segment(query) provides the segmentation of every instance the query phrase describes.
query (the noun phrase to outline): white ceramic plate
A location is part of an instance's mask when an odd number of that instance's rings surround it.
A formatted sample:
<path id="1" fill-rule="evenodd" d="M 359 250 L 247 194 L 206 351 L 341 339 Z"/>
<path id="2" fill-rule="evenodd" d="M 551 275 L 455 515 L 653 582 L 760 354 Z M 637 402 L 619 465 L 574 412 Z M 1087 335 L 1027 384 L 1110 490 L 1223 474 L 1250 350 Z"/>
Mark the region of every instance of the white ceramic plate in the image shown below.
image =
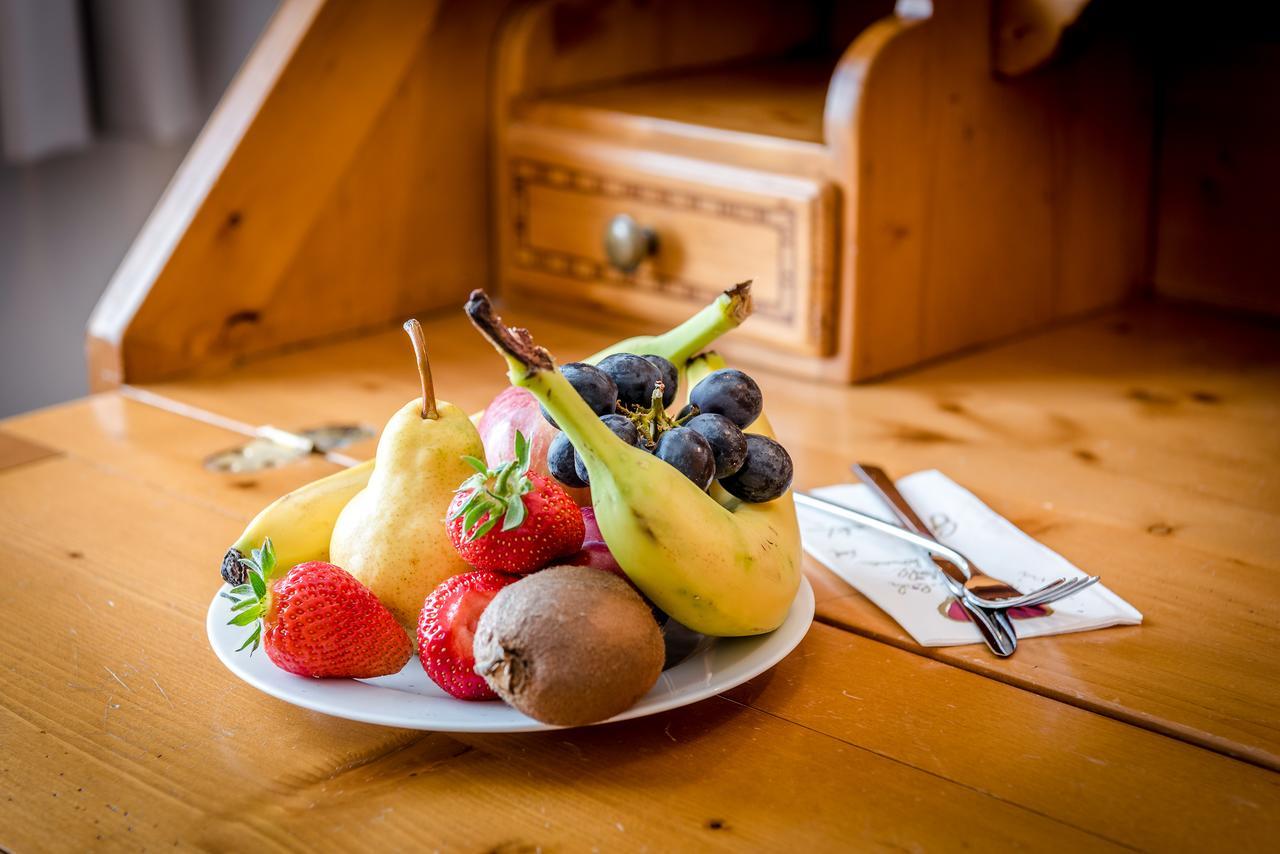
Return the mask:
<path id="1" fill-rule="evenodd" d="M 499 701 L 471 702 L 454 699 L 437 687 L 425 674 L 416 656 L 396 675 L 366 680 L 301 678 L 276 668 L 261 649 L 252 656 L 236 652 L 248 630 L 227 625 L 230 602 L 216 594 L 207 612 L 207 632 L 215 654 L 235 675 L 267 694 L 303 708 L 351 720 L 411 729 L 457 732 L 515 732 L 557 729 L 528 717 Z M 673 709 L 720 694 L 768 670 L 797 646 L 809 628 L 814 612 L 814 594 L 808 581 L 804 577 L 784 624 L 772 633 L 755 637 L 707 639 L 687 659 L 665 671 L 650 692 L 634 706 L 611 720 L 620 721 Z"/>

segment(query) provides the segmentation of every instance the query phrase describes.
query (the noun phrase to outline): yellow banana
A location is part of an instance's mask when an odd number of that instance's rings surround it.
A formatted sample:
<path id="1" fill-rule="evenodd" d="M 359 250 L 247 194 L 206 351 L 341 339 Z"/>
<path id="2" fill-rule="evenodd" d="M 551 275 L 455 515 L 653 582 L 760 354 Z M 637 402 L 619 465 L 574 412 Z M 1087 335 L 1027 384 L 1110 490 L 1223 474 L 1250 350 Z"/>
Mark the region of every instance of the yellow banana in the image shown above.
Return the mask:
<path id="1" fill-rule="evenodd" d="M 373 460 L 369 460 L 308 483 L 275 500 L 254 517 L 223 558 L 222 576 L 227 581 L 243 578 L 243 571 L 238 566 L 238 560 L 262 544 L 265 537 L 272 537 L 278 565 L 286 569 L 303 562 L 328 559 L 331 534 L 338 515 L 351 499 L 365 487 L 373 470 Z"/>
<path id="2" fill-rule="evenodd" d="M 790 492 L 771 502 L 756 504 L 741 502 L 718 489 L 715 497 L 704 492 L 671 465 L 615 436 L 559 373 L 547 351 L 535 345 L 526 330 L 510 330 L 499 320 L 485 294 L 476 290 L 466 306 L 474 324 L 507 360 L 511 383 L 529 389 L 549 411 L 573 443 L 588 470 L 597 521 L 613 555 L 627 575 L 656 604 L 685 626 L 704 634 L 720 636 L 754 635 L 774 630 L 784 621 L 800 581 L 801 553 L 798 525 Z M 710 371 L 709 358 L 693 363 L 699 379 Z M 763 418 L 756 429 L 769 429 Z"/>

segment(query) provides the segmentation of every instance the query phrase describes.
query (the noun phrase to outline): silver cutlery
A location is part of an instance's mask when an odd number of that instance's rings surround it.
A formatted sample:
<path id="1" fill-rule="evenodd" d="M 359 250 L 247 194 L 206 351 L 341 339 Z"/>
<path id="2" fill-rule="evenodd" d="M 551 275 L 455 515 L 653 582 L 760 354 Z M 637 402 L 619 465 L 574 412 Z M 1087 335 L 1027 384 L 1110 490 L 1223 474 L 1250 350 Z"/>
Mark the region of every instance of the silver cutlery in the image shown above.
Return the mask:
<path id="1" fill-rule="evenodd" d="M 970 596 L 978 600 L 978 604 L 995 605 L 1002 608 L 1025 607 L 1049 603 L 1074 594 L 1097 582 L 1099 578 L 1095 576 L 1069 580 L 1064 578 L 1056 579 L 1043 587 L 1024 595 L 1007 583 L 983 573 L 977 566 L 969 562 L 965 589 Z M 895 484 L 882 469 L 871 465 L 856 463 L 851 466 L 852 472 L 891 508 L 904 527 L 931 539 L 935 539 L 930 529 L 898 491 Z"/>
<path id="2" fill-rule="evenodd" d="M 963 583 L 966 579 L 967 560 L 956 551 L 935 541 L 871 516 L 836 503 L 797 491 L 793 496 L 798 505 L 810 507 L 896 537 L 928 551 L 933 559 L 944 584 L 978 630 L 991 652 L 998 657 L 1009 657 L 1016 649 L 1016 633 L 1000 624 L 987 608 L 973 605 L 965 595 Z"/>
<path id="3" fill-rule="evenodd" d="M 1025 595 L 1006 583 L 985 574 L 958 551 L 937 541 L 929 528 L 901 494 L 886 473 L 873 465 L 853 464 L 852 470 L 869 488 L 889 506 L 904 527 L 821 498 L 803 493 L 794 493 L 797 504 L 820 510 L 894 537 L 926 550 L 935 564 L 945 585 L 974 624 L 993 653 L 999 657 L 1007 657 L 1016 650 L 1017 635 L 1007 609 L 1048 604 L 1079 592 L 1100 580 L 1096 575 L 1070 580 L 1061 578 Z"/>
<path id="4" fill-rule="evenodd" d="M 855 475 L 892 510 L 904 527 L 920 535 L 936 541 L 932 532 L 897 489 L 893 482 L 884 471 L 874 466 L 855 463 L 850 467 Z M 963 583 L 963 599 L 978 609 L 987 610 L 996 626 L 1002 633 L 1012 639 L 1010 644 L 1016 649 L 1016 631 L 1006 605 L 999 603 L 993 608 L 990 600 L 977 595 L 971 586 L 980 577 L 1000 584 L 1000 593 L 1016 595 L 1020 593 L 1008 585 L 982 573 L 973 562 L 968 562 L 967 578 Z M 934 557 L 934 562 L 938 563 L 942 558 Z"/>

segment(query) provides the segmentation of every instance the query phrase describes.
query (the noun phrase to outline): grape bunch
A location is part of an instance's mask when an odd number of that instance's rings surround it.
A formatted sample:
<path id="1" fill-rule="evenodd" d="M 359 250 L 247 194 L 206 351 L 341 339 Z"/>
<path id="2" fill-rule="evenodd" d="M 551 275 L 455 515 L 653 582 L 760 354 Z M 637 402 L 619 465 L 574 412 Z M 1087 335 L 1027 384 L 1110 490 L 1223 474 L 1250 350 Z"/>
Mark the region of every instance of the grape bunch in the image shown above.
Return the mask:
<path id="1" fill-rule="evenodd" d="M 728 493 L 744 501 L 759 503 L 776 499 L 788 490 L 794 473 L 791 458 L 783 446 L 769 437 L 743 432 L 760 414 L 764 402 L 758 384 L 741 370 L 725 369 L 712 372 L 691 391 L 689 404 L 673 417 L 666 412 L 676 398 L 679 377 L 676 367 L 662 356 L 620 353 L 606 357 L 596 366 L 576 362 L 561 367 L 562 374 L 591 408 L 619 438 L 666 461 L 705 491 L 716 480 Z M 548 447 L 548 468 L 555 478 L 569 487 L 589 486 L 588 471 L 567 436 L 560 432 Z M 543 415 L 554 426 L 558 426 L 544 408 Z"/>

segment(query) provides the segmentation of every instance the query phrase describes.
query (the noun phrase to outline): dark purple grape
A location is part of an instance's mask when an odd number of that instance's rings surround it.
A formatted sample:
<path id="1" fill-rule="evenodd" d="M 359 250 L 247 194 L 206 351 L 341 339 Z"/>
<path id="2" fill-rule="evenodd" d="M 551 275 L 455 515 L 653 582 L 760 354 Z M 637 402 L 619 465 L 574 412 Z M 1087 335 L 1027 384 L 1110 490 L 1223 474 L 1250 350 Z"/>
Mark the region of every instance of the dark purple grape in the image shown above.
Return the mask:
<path id="1" fill-rule="evenodd" d="M 719 479 L 732 475 L 740 469 L 745 461 L 747 453 L 747 441 L 741 429 L 725 416 L 713 413 L 704 413 L 691 418 L 684 426 L 701 434 L 708 442 L 714 454 L 716 468 L 715 477 Z"/>
<path id="2" fill-rule="evenodd" d="M 594 412 L 600 416 L 615 413 L 618 400 L 618 389 L 611 378 L 597 367 L 584 363 L 570 363 L 560 367 L 560 372 Z M 541 413 L 551 425 L 559 427 L 544 406 Z"/>
<path id="3" fill-rule="evenodd" d="M 612 379 L 617 388 L 619 401 L 624 405 L 650 407 L 652 400 L 652 392 L 662 376 L 657 367 L 638 355 L 619 353 L 607 357 L 598 364 L 598 368 Z"/>
<path id="4" fill-rule="evenodd" d="M 576 471 L 577 455 L 575 448 L 564 433 L 559 433 L 550 443 L 547 453 L 547 462 L 548 468 L 553 477 L 564 485 L 577 488 L 586 486 L 586 482 L 578 476 Z"/>
<path id="5" fill-rule="evenodd" d="M 657 368 L 664 384 L 663 399 L 663 407 L 666 408 L 671 406 L 675 399 L 678 387 L 678 372 L 674 364 L 662 356 L 650 354 L 641 357 Z"/>
<path id="6" fill-rule="evenodd" d="M 793 463 L 788 453 L 782 445 L 773 439 L 756 434 L 746 434 L 747 452 L 745 463 L 735 474 L 721 480 L 720 484 L 732 495 L 745 501 L 756 503 L 774 500 L 786 492 L 791 483 L 793 475 Z"/>
<path id="7" fill-rule="evenodd" d="M 614 434 L 624 441 L 633 446 L 637 445 L 639 441 L 639 436 L 636 426 L 626 417 L 619 414 L 604 415 L 600 420 L 611 429 Z M 581 457 L 575 454 L 575 473 L 585 486 L 589 484 L 589 476 Z"/>
<path id="8" fill-rule="evenodd" d="M 689 402 L 699 407 L 700 412 L 722 414 L 739 427 L 744 429 L 757 419 L 762 409 L 762 394 L 756 382 L 748 375 L 738 369 L 722 369 L 710 373 L 692 389 Z"/>
<path id="9" fill-rule="evenodd" d="M 672 465 L 700 488 L 704 490 L 710 486 L 715 474 L 715 459 L 711 446 L 701 434 L 687 427 L 676 427 L 668 430 L 659 437 L 656 452 L 657 457 Z"/>

